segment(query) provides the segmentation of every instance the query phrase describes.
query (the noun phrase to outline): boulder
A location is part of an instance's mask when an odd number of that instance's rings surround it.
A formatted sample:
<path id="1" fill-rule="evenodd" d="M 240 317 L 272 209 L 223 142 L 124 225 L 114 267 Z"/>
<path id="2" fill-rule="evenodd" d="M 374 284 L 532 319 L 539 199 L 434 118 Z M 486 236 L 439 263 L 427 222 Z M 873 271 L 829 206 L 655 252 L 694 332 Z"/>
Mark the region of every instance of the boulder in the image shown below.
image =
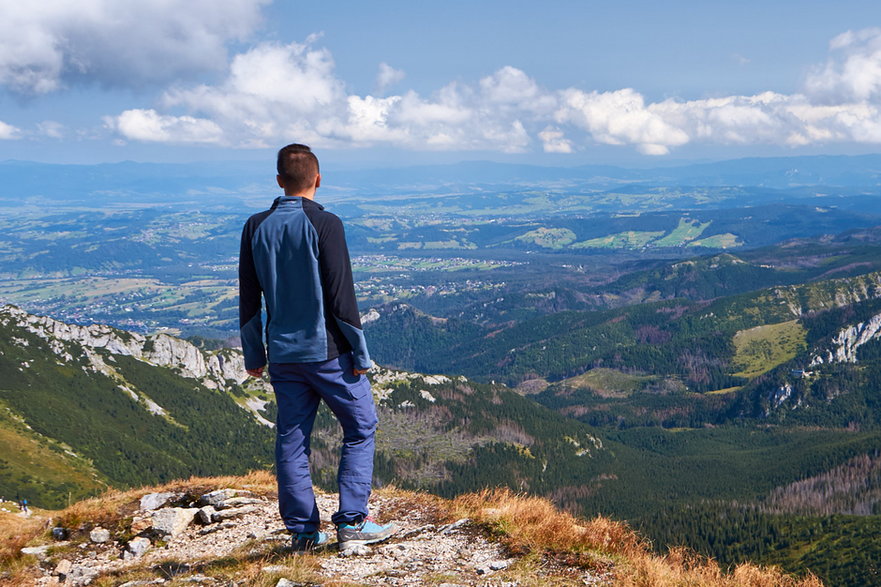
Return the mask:
<path id="1" fill-rule="evenodd" d="M 160 534 L 169 536 L 173 538 L 181 534 L 194 519 L 198 510 L 197 508 L 164 508 L 155 512 L 153 516 L 152 525 L 154 531 Z"/>
<path id="2" fill-rule="evenodd" d="M 205 506 L 199 509 L 197 515 L 199 522 L 205 525 L 211 524 L 213 521 L 213 516 L 216 512 L 215 507 L 208 505 L 210 506 Z"/>
<path id="3" fill-rule="evenodd" d="M 151 547 L 151 543 L 149 539 L 144 537 L 136 537 L 129 542 L 125 552 L 133 557 L 137 557 L 141 556 Z"/>
<path id="4" fill-rule="evenodd" d="M 162 492 L 158 493 L 151 493 L 143 496 L 140 501 L 140 509 L 146 511 L 152 511 L 161 508 L 171 501 L 180 498 L 181 494 L 166 492 Z"/>
<path id="5" fill-rule="evenodd" d="M 89 535 L 91 542 L 96 543 L 104 543 L 110 541 L 111 537 L 110 531 L 104 528 L 100 527 L 96 527 L 90 531 Z"/>
<path id="6" fill-rule="evenodd" d="M 153 522 L 151 518 L 145 517 L 136 517 L 138 516 L 132 518 L 131 529 L 132 533 L 139 534 L 151 528 L 152 528 Z"/>
<path id="7" fill-rule="evenodd" d="M 64 580 L 71 570 L 73 565 L 71 561 L 67 559 L 62 559 L 56 566 L 52 574 L 59 576 L 60 579 Z"/>

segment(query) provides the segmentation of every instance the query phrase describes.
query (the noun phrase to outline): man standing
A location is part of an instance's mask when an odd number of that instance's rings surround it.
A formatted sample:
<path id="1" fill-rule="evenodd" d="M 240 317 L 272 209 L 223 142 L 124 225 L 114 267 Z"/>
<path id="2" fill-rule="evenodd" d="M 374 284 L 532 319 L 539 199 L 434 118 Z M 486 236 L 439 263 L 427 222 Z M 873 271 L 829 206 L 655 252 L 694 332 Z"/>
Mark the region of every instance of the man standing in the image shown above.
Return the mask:
<path id="1" fill-rule="evenodd" d="M 310 437 L 320 400 L 324 400 L 343 428 L 343 443 L 338 473 L 339 509 L 332 517 L 341 551 L 384 540 L 398 530 L 392 524 L 380 526 L 367 518 L 373 471 L 374 439 L 377 420 L 370 384 L 365 375 L 371 365 L 356 303 L 351 266 L 341 220 L 313 200 L 321 180 L 318 161 L 308 146 L 293 143 L 278 151 L 277 181 L 285 196 L 277 197 L 270 209 L 251 216 L 243 228 L 239 269 L 240 301 L 240 331 L 247 374 L 260 378 L 267 363 L 278 406 L 276 456 L 280 512 L 296 550 L 309 550 L 328 541 L 325 533 L 319 531 L 320 521 L 309 470 Z M 266 305 L 266 343 L 264 347 L 261 313 L 261 293 Z"/>

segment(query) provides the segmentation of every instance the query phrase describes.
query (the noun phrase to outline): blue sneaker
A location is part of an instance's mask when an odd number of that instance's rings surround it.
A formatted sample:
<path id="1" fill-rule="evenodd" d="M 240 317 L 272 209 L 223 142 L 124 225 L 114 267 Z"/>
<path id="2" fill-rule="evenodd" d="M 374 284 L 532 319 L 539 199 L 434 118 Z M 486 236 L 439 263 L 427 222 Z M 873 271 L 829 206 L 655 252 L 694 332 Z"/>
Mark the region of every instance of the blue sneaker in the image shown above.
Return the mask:
<path id="1" fill-rule="evenodd" d="M 327 544 L 328 540 L 327 534 L 319 531 L 315 531 L 310 533 L 297 533 L 292 536 L 292 549 L 297 552 L 306 552 L 314 550 L 322 546 Z"/>
<path id="2" fill-rule="evenodd" d="M 337 535 L 339 547 L 342 552 L 352 551 L 363 545 L 377 543 L 386 540 L 400 529 L 393 523 L 383 525 L 379 525 L 367 517 L 359 523 L 355 524 L 341 524 L 337 525 Z"/>

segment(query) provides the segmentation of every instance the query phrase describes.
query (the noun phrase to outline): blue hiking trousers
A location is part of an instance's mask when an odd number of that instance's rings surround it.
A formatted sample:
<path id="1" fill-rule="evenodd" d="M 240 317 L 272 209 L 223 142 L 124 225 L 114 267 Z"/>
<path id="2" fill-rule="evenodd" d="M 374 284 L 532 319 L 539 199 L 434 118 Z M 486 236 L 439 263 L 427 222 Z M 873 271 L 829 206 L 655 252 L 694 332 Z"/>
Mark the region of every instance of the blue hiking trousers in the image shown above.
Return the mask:
<path id="1" fill-rule="evenodd" d="M 377 417 L 370 385 L 365 375 L 353 375 L 353 360 L 349 352 L 334 359 L 312 363 L 270 363 L 269 372 L 278 405 L 276 448 L 276 460 L 280 514 L 289 531 L 297 533 L 317 531 L 320 521 L 309 469 L 310 438 L 320 401 L 324 400 L 335 415 L 344 431 L 338 475 L 339 493 L 339 509 L 332 517 L 333 524 L 356 523 L 368 515 L 367 504 L 371 489 Z"/>

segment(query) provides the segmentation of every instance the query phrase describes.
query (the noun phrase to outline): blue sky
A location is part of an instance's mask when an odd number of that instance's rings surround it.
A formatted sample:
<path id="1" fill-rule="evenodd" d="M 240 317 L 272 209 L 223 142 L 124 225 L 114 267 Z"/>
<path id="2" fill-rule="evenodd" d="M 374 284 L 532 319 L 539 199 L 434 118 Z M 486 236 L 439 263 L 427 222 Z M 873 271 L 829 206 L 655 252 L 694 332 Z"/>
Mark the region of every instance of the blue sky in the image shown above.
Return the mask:
<path id="1" fill-rule="evenodd" d="M 680 161 L 751 156 L 880 152 L 881 148 L 881 6 L 869 1 L 613 2 L 574 1 L 316 2 L 253 0 L 45 0 L 24 5 L 16 0 L 0 2 L 0 158 L 85 163 L 126 160 L 155 161 L 263 159 L 287 142 L 305 142 L 336 163 L 355 167 L 486 159 L 572 165 L 594 162 L 662 166 Z"/>

